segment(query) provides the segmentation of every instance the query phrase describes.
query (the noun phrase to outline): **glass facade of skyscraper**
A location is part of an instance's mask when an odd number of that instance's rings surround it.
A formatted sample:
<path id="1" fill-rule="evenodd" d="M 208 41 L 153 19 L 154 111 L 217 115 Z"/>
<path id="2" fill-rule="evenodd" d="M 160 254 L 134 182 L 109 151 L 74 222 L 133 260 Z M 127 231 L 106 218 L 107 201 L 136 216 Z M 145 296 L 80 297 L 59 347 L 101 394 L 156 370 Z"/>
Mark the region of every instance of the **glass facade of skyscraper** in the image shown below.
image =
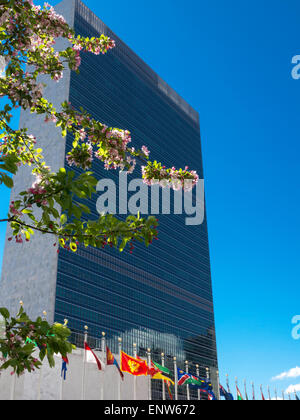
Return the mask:
<path id="1" fill-rule="evenodd" d="M 205 220 L 200 226 L 185 226 L 185 215 L 159 215 L 159 240 L 148 248 L 141 244 L 137 245 L 132 256 L 127 249 L 122 253 L 109 249 L 102 250 L 80 247 L 76 254 L 61 249 L 58 260 L 58 266 L 55 315 L 57 322 L 68 318 L 70 329 L 82 333 L 85 325 L 89 325 L 89 334 L 96 338 L 101 336 L 101 332 L 105 331 L 109 346 L 116 352 L 119 337 L 123 338 L 123 349 L 132 355 L 132 344 L 136 342 L 139 353 L 142 357 L 149 346 L 159 359 L 162 351 L 166 356 L 167 364 L 171 366 L 174 355 L 180 366 L 186 360 L 200 365 L 217 368 L 217 359 L 207 224 Z M 106 27 L 105 33 L 116 40 L 116 48 L 103 57 L 90 54 L 82 54 L 82 62 L 79 75 L 72 73 L 69 100 L 76 108 L 83 107 L 95 118 L 110 126 L 131 130 L 134 147 L 139 148 L 146 144 L 152 153 L 150 157 L 170 166 L 183 167 L 187 165 L 203 177 L 199 122 L 196 113 Z M 89 22 L 98 20 L 78 1 L 75 14 L 75 31 L 84 36 L 99 36 L 99 31 Z M 111 177 L 117 182 L 119 173 L 112 171 L 104 171 L 102 162 L 94 162 L 93 170 L 98 180 Z M 96 197 L 88 203 L 93 217 L 97 218 Z M 72 139 L 67 137 L 67 148 L 71 147 Z M 141 176 L 138 167 L 132 176 Z"/>

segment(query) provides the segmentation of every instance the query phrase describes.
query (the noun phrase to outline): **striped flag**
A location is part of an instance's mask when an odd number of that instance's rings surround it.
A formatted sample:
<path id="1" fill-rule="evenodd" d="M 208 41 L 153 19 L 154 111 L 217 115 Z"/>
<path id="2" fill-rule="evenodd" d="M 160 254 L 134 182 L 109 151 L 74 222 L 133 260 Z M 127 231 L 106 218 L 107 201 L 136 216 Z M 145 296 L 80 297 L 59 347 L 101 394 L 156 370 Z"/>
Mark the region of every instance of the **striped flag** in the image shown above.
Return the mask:
<path id="1" fill-rule="evenodd" d="M 212 390 L 212 384 L 206 380 L 196 377 L 189 373 L 183 371 L 178 368 L 178 384 L 179 386 L 184 385 L 190 385 L 196 388 L 201 389 L 205 389 L 209 391 Z"/>
<path id="2" fill-rule="evenodd" d="M 241 393 L 237 385 L 236 384 L 237 396 L 237 400 L 243 400 L 242 394 Z"/>
<path id="3" fill-rule="evenodd" d="M 225 400 L 234 400 L 234 399 L 231 393 L 226 391 L 224 387 L 220 384 L 220 396 L 225 398 Z"/>
<path id="4" fill-rule="evenodd" d="M 179 369 L 178 370 L 178 384 L 179 386 L 183 385 L 190 379 L 190 375 L 187 373 Z"/>
<path id="5" fill-rule="evenodd" d="M 124 375 L 119 366 L 119 365 L 116 360 L 114 356 L 108 347 L 106 347 L 107 353 L 107 365 L 115 365 L 118 370 L 120 374 L 122 380 L 124 380 Z"/>
<path id="6" fill-rule="evenodd" d="M 173 400 L 173 396 L 171 392 L 171 388 L 170 390 L 171 387 L 169 382 L 168 381 L 164 381 L 167 387 L 167 389 L 170 400 Z"/>
<path id="7" fill-rule="evenodd" d="M 166 367 L 161 365 L 156 362 L 152 361 L 152 363 L 155 367 L 157 369 L 161 372 L 167 375 L 170 375 L 171 374 L 170 370 Z"/>
<path id="8" fill-rule="evenodd" d="M 208 398 L 208 400 L 217 400 L 213 392 L 212 391 L 204 390 L 206 389 L 201 389 L 200 392 L 206 394 Z"/>
<path id="9" fill-rule="evenodd" d="M 168 377 L 164 375 L 162 371 L 161 371 L 153 361 L 151 361 L 151 367 L 152 368 L 148 369 L 148 373 L 152 378 L 153 379 L 162 380 L 165 382 L 172 383 L 172 385 L 175 385 L 173 381 Z M 160 366 L 159 364 L 158 366 Z"/>
<path id="10" fill-rule="evenodd" d="M 100 371 L 105 369 L 105 365 L 104 364 L 96 355 L 93 351 L 87 344 L 85 341 L 85 352 L 86 362 L 89 363 L 93 363 L 97 364 L 98 370 L 100 370 Z"/>

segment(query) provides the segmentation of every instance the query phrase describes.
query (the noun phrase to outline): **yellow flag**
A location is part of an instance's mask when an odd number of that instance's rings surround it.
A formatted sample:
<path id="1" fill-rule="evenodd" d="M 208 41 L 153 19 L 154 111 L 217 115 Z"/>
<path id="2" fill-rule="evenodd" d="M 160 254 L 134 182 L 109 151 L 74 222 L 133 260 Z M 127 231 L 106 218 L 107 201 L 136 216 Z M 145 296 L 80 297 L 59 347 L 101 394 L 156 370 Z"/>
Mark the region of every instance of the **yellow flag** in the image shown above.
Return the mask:
<path id="1" fill-rule="evenodd" d="M 173 381 L 169 378 L 163 375 L 159 372 L 157 373 L 155 373 L 152 377 L 152 379 L 163 380 L 169 382 L 173 385 L 175 385 Z"/>

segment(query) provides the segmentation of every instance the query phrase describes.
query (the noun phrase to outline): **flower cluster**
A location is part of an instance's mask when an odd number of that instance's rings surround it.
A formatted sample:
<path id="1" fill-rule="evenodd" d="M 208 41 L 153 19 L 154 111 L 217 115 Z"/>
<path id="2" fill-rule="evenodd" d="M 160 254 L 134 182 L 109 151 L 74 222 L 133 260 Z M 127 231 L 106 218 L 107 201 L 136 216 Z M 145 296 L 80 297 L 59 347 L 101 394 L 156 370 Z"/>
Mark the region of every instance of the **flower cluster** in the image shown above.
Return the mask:
<path id="1" fill-rule="evenodd" d="M 31 188 L 29 188 L 27 192 L 33 196 L 33 200 L 32 201 L 37 204 L 41 204 L 43 206 L 47 206 L 48 202 L 45 196 L 48 192 L 47 190 L 42 184 L 43 179 L 39 173 L 36 178 L 35 182 L 32 184 Z"/>
<path id="2" fill-rule="evenodd" d="M 100 38 L 94 39 L 84 38 L 80 36 L 78 36 L 74 39 L 72 35 L 69 36 L 69 40 L 73 43 L 73 47 L 72 47 L 74 51 L 80 51 L 84 50 L 88 52 L 90 52 L 96 55 L 103 54 L 107 53 L 109 50 L 114 48 L 115 46 L 115 41 L 110 39 L 110 38 L 102 34 Z"/>
<path id="3" fill-rule="evenodd" d="M 15 205 L 15 201 L 12 201 L 9 207 L 9 210 L 10 214 L 11 214 L 15 216 L 20 216 L 23 214 L 18 210 L 20 209 L 17 209 Z"/>
<path id="4" fill-rule="evenodd" d="M 25 109 L 31 108 L 33 106 L 37 105 L 38 101 L 42 98 L 43 94 L 43 84 L 37 83 L 35 79 L 27 73 L 22 78 L 21 72 L 18 73 L 6 78 L 4 83 L 0 87 L 0 96 L 8 96 L 14 106 L 18 105 L 17 104 Z"/>
<path id="5" fill-rule="evenodd" d="M 96 133 L 96 137 L 94 137 L 94 142 L 97 141 L 98 149 L 95 155 L 99 159 L 104 162 L 105 169 L 119 169 L 123 170 L 126 168 L 130 172 L 134 171 L 136 161 L 130 157 L 126 155 L 128 145 L 131 141 L 131 136 L 130 132 L 126 130 L 122 130 L 114 128 L 109 128 L 104 125 L 102 129 L 101 133 Z"/>
<path id="6" fill-rule="evenodd" d="M 154 163 L 148 162 L 148 165 L 142 167 L 142 175 L 144 183 L 150 186 L 159 184 L 162 188 L 169 187 L 176 191 L 183 189 L 184 191 L 188 191 L 192 190 L 194 186 L 198 183 L 199 177 L 196 171 L 189 171 L 187 166 L 184 170 L 180 169 L 178 170 L 174 167 L 168 169 L 164 166 L 159 163 L 155 162 Z"/>
<path id="7" fill-rule="evenodd" d="M 142 149 L 142 151 L 146 157 L 147 159 L 149 157 L 150 153 L 150 152 L 146 146 L 142 146 L 141 151 Z"/>
<path id="8" fill-rule="evenodd" d="M 92 145 L 88 143 L 85 143 L 73 149 L 67 154 L 66 159 L 67 160 L 69 167 L 73 165 L 81 168 L 85 170 L 91 168 L 93 159 L 93 150 Z"/>

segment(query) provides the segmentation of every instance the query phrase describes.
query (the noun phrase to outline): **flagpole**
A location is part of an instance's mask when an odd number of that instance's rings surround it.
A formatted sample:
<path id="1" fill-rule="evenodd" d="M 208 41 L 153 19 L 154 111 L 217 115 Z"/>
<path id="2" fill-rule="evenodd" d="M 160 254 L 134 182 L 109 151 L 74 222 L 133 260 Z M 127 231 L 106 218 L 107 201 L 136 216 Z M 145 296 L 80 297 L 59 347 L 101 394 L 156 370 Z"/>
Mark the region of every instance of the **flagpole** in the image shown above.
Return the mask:
<path id="1" fill-rule="evenodd" d="M 186 386 L 187 396 L 187 400 L 190 401 L 190 391 L 188 383 Z M 186 374 L 187 373 L 189 373 L 189 364 L 187 360 L 185 363 Z"/>
<path id="2" fill-rule="evenodd" d="M 61 372 L 61 380 L 60 389 L 60 393 L 59 400 L 62 401 L 63 399 L 63 380 L 64 382 L 63 376 L 63 372 Z"/>
<path id="3" fill-rule="evenodd" d="M 268 392 L 269 400 L 271 400 L 270 388 L 268 385 Z"/>
<path id="4" fill-rule="evenodd" d="M 133 381 L 133 396 L 134 394 L 133 400 L 136 401 L 137 397 L 136 392 L 137 378 L 138 377 L 134 376 Z M 137 356 L 137 344 L 135 343 L 133 343 L 133 356 L 136 360 Z"/>
<path id="5" fill-rule="evenodd" d="M 196 374 L 198 378 L 200 377 L 200 373 L 199 366 L 197 363 L 196 368 Z M 199 388 L 198 391 L 198 400 L 201 400 L 201 392 Z"/>
<path id="6" fill-rule="evenodd" d="M 246 378 L 244 381 L 244 386 L 245 394 L 246 400 L 248 395 L 247 392 Z"/>
<path id="7" fill-rule="evenodd" d="M 42 366 L 44 365 L 42 365 L 39 371 L 38 388 L 38 395 L 37 400 L 40 401 L 41 399 L 41 388 L 42 372 Z M 43 320 L 46 320 L 47 312 L 45 311 L 43 311 Z"/>
<path id="8" fill-rule="evenodd" d="M 260 387 L 261 395 L 261 400 L 262 398 L 263 392 L 262 385 L 261 383 Z"/>
<path id="9" fill-rule="evenodd" d="M 252 386 L 253 396 L 253 400 L 255 400 L 255 391 L 254 382 L 252 382 Z"/>
<path id="10" fill-rule="evenodd" d="M 220 390 L 220 383 L 219 370 L 216 371 L 217 381 L 217 390 L 216 395 L 219 401 L 220 399 L 221 401 Z"/>
<path id="11" fill-rule="evenodd" d="M 86 353 L 85 344 L 87 344 L 88 334 L 88 326 L 85 326 L 84 329 L 85 329 L 84 336 L 84 343 L 83 358 L 83 362 L 82 379 L 82 386 L 81 399 L 84 400 L 85 400 L 85 384 L 86 366 Z"/>
<path id="12" fill-rule="evenodd" d="M 16 374 L 13 370 L 12 375 L 12 380 L 11 387 L 10 400 L 13 401 L 15 400 L 15 395 L 16 379 Z"/>
<path id="13" fill-rule="evenodd" d="M 226 374 L 226 386 L 227 384 L 228 393 L 231 393 L 229 383 L 229 376 L 230 375 Z"/>
<path id="14" fill-rule="evenodd" d="M 285 400 L 284 391 L 282 389 L 282 396 L 283 400 Z"/>
<path id="15" fill-rule="evenodd" d="M 288 396 L 289 400 L 291 400 L 291 396 L 289 392 Z"/>
<path id="16" fill-rule="evenodd" d="M 62 371 L 61 373 L 61 377 L 60 392 L 60 401 L 64 400 L 63 399 L 63 392 L 64 376 Z M 68 322 L 68 320 L 66 319 L 64 319 L 64 326 L 67 326 Z M 45 315 L 45 312 L 44 313 Z"/>
<path id="17" fill-rule="evenodd" d="M 120 366 L 122 369 L 121 365 L 122 349 L 122 339 L 120 336 L 118 339 L 118 348 L 119 356 Z M 121 377 L 119 374 L 118 385 L 118 399 L 120 402 L 121 398 Z"/>
<path id="18" fill-rule="evenodd" d="M 276 402 L 278 399 L 277 390 L 275 386 L 275 394 Z"/>
<path id="19" fill-rule="evenodd" d="M 43 365 L 42 365 L 39 370 L 38 386 L 38 393 L 37 400 L 40 401 L 41 399 L 41 385 L 42 373 L 42 369 Z"/>
<path id="20" fill-rule="evenodd" d="M 174 359 L 174 373 L 175 389 L 175 400 L 178 400 L 178 377 L 177 364 L 177 360 L 175 356 Z"/>
<path id="21" fill-rule="evenodd" d="M 207 382 L 210 382 L 210 371 L 209 367 L 206 367 L 206 376 Z"/>
<path id="22" fill-rule="evenodd" d="M 103 364 L 106 359 L 105 357 L 106 341 L 105 336 L 106 336 L 105 332 L 102 332 L 101 345 L 101 351 Z M 104 373 L 102 370 L 101 374 L 102 382 L 101 380 L 100 396 L 100 400 L 103 401 L 104 399 Z M 106 362 L 105 363 L 106 365 Z"/>
<path id="23" fill-rule="evenodd" d="M 102 332 L 101 344 L 102 360 L 104 361 L 106 359 L 105 356 L 105 351 L 106 343 L 105 339 L 106 333 L 104 332 Z"/>
<path id="24" fill-rule="evenodd" d="M 210 374 L 208 366 L 206 369 L 206 378 L 209 382 L 210 378 Z"/>
<path id="25" fill-rule="evenodd" d="M 209 383 L 210 380 L 210 372 L 208 366 L 206 369 L 206 378 Z"/>
<path id="26" fill-rule="evenodd" d="M 163 401 L 167 400 L 166 399 L 165 388 L 165 381 L 162 381 L 162 387 Z M 161 363 L 164 368 L 165 366 L 165 357 L 164 353 L 161 353 Z"/>
<path id="27" fill-rule="evenodd" d="M 152 400 L 152 396 L 151 381 L 151 375 L 148 375 L 148 400 L 150 401 Z M 149 347 L 147 350 L 147 360 L 148 368 L 151 369 L 151 350 Z"/>

